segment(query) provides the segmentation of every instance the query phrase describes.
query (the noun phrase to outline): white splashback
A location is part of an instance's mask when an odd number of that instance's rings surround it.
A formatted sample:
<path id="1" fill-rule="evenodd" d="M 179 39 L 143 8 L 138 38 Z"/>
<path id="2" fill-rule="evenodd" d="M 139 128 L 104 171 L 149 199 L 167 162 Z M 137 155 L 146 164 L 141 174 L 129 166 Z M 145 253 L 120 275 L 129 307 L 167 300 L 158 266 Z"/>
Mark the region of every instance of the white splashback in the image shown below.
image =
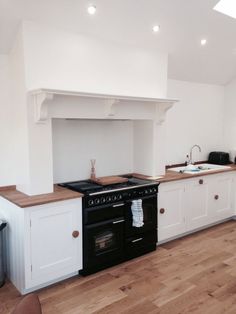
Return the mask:
<path id="1" fill-rule="evenodd" d="M 53 151 L 54 181 L 55 183 L 75 180 L 88 178 L 90 174 L 90 159 L 96 158 L 96 168 L 97 176 L 101 176 L 133 172 L 133 121 L 110 121 L 88 120 L 75 120 L 53 119 L 52 127 L 53 141 Z"/>

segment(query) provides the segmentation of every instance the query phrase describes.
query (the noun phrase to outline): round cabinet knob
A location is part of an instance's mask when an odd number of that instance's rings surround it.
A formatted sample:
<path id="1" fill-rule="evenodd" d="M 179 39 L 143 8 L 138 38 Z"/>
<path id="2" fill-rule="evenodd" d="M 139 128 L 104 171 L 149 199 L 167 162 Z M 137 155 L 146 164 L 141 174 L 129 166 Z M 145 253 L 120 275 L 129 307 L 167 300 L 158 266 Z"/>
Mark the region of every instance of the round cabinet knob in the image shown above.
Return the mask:
<path id="1" fill-rule="evenodd" d="M 215 197 L 215 200 L 217 200 L 219 199 L 219 195 L 215 195 L 214 199 Z"/>
<path id="2" fill-rule="evenodd" d="M 199 184 L 203 184 L 204 183 L 203 179 L 200 179 L 199 182 Z"/>
<path id="3" fill-rule="evenodd" d="M 165 209 L 163 208 L 161 208 L 160 211 L 161 214 L 164 214 L 165 213 Z"/>
<path id="4" fill-rule="evenodd" d="M 72 234 L 73 238 L 77 238 L 79 235 L 79 231 L 75 230 L 77 231 L 73 231 Z"/>

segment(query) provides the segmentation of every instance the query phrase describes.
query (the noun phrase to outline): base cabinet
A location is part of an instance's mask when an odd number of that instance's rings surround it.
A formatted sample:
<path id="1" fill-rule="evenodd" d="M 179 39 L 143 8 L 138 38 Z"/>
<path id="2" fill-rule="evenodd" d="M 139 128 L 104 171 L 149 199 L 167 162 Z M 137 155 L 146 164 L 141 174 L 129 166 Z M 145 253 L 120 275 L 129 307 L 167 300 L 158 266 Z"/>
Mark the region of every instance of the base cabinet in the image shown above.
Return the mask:
<path id="1" fill-rule="evenodd" d="M 203 227 L 234 216 L 235 174 L 232 172 L 228 173 L 224 173 L 192 178 L 174 182 L 161 183 L 159 188 L 158 207 L 158 241 L 160 242 Z"/>
<path id="2" fill-rule="evenodd" d="M 65 206 L 65 204 L 62 205 L 58 204 L 49 206 L 46 208 L 32 209 L 30 213 L 30 226 L 29 230 L 30 238 L 30 251 L 31 265 L 29 270 L 31 275 L 28 278 L 26 288 L 46 282 L 66 275 L 77 271 L 82 268 L 82 223 L 81 210 L 77 204 L 70 203 Z"/>
<path id="3" fill-rule="evenodd" d="M 212 180 L 212 182 L 210 186 L 209 195 L 209 208 L 211 219 L 212 222 L 219 221 L 217 220 L 225 219 L 233 215 L 234 215 L 234 205 L 233 207 L 234 199 L 234 177 L 231 175 L 223 175 L 219 177 L 217 181 Z"/>
<path id="4" fill-rule="evenodd" d="M 210 219 L 208 202 L 209 190 L 209 180 L 206 178 L 199 178 L 201 179 L 196 178 L 196 179 L 190 181 L 185 187 L 185 192 L 184 197 L 183 206 L 185 210 L 186 224 L 186 231 L 190 231 L 194 229 L 199 228 L 205 225 L 210 223 Z"/>
<path id="5" fill-rule="evenodd" d="M 169 238 L 185 232 L 185 218 L 183 202 L 184 191 L 184 187 L 182 183 L 171 183 L 169 184 L 161 184 L 159 188 L 159 194 L 158 201 L 159 205 L 158 222 L 158 240 L 161 241 L 167 238 Z"/>
<path id="6" fill-rule="evenodd" d="M 7 258 L 6 262 L 7 266 L 7 276 L 20 292 L 24 294 L 49 285 L 53 283 L 72 276 L 78 273 L 82 268 L 82 199 L 78 198 L 71 200 L 67 200 L 33 207 L 21 208 L 1 197 L 0 198 L 0 214 L 7 220 L 8 224 L 6 230 L 6 246 Z"/>

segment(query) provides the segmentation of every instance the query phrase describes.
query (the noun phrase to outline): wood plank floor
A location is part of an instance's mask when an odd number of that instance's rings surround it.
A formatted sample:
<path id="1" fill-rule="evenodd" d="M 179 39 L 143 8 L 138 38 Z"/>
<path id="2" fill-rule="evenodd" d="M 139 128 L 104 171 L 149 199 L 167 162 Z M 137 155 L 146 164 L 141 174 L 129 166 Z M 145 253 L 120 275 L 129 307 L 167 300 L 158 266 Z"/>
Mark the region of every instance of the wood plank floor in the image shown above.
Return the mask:
<path id="1" fill-rule="evenodd" d="M 73 278 L 42 290 L 38 294 L 45 314 L 72 314 L 81 313 L 85 314 L 92 313 L 102 314 L 109 313 L 128 313 L 143 314 L 147 313 L 180 314 L 188 313 L 211 314 L 218 314 L 223 313 L 236 314 L 236 222 L 231 221 L 181 239 L 170 242 L 159 247 L 157 251 L 90 276 Z M 0 313 L 10 313 L 21 297 L 11 284 L 7 283 L 0 291 Z"/>

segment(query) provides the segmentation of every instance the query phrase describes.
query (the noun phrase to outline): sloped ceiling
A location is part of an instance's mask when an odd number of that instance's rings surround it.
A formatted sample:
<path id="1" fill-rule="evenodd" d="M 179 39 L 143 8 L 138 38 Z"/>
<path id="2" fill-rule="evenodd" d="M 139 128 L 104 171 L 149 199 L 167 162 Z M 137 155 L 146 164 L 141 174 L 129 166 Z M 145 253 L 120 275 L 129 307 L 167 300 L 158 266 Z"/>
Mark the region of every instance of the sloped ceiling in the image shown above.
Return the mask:
<path id="1" fill-rule="evenodd" d="M 212 10 L 218 0 L 95 0 L 91 3 L 97 5 L 97 13 L 93 16 L 88 15 L 86 10 L 91 1 L 83 0 L 0 0 L 0 54 L 7 54 L 11 46 L 21 20 L 31 20 L 74 32 L 95 36 L 99 38 L 110 40 L 125 44 L 134 45 L 145 48 L 169 52 L 169 78 L 183 80 L 223 85 L 229 82 L 236 74 L 236 20 Z M 152 32 L 153 24 L 158 24 L 162 27 L 158 35 Z M 200 44 L 200 38 L 208 38 L 208 44 L 202 48 Z"/>

